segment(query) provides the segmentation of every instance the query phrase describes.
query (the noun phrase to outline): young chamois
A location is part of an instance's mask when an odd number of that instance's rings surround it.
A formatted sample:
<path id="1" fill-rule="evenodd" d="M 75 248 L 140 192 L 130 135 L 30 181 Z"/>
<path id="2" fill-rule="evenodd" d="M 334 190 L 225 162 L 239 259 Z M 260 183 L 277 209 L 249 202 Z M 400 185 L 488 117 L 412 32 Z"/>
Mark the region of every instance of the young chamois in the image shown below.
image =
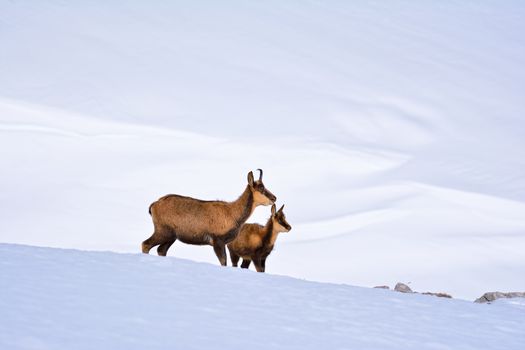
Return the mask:
<path id="1" fill-rule="evenodd" d="M 252 172 L 248 172 L 248 185 L 240 197 L 233 202 L 215 201 L 205 201 L 173 194 L 166 195 L 150 205 L 149 211 L 152 217 L 154 228 L 154 233 L 142 243 L 142 252 L 147 254 L 152 247 L 159 245 L 157 249 L 158 255 L 165 256 L 171 245 L 178 239 L 184 243 L 198 245 L 212 245 L 221 265 L 227 265 L 225 246 L 237 236 L 242 226 L 258 205 L 271 205 L 276 201 L 276 197 L 266 189 L 262 181 L 263 171 L 259 169 L 260 173 L 259 180 L 255 181 Z"/>
<path id="2" fill-rule="evenodd" d="M 268 220 L 265 226 L 257 224 L 244 224 L 237 238 L 227 245 L 233 266 L 236 268 L 240 257 L 244 259 L 241 265 L 242 268 L 248 268 L 252 260 L 258 272 L 264 272 L 266 259 L 273 249 L 276 240 L 279 233 L 284 232 L 289 232 L 291 227 L 286 220 L 285 215 L 283 211 L 284 205 L 276 212 L 276 207 L 273 203 L 271 211 L 271 216 Z"/>

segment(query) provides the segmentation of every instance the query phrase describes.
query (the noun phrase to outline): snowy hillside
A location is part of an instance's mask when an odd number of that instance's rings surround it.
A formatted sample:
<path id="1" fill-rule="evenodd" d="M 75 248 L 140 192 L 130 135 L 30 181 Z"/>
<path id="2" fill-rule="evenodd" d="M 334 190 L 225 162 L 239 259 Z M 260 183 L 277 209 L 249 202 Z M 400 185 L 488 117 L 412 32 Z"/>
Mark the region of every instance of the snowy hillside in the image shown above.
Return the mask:
<path id="1" fill-rule="evenodd" d="M 8 282 L 2 286 L 0 332 L 0 349 L 209 349 L 322 349 L 522 349 L 525 342 L 522 306 L 497 303 L 490 305 L 418 295 L 408 295 L 391 291 L 318 283 L 230 268 L 226 268 L 169 257 L 164 258 L 133 254 L 118 254 L 107 252 L 89 252 L 0 244 L 0 280 Z"/>
<path id="2" fill-rule="evenodd" d="M 286 215 L 294 230 L 280 236 L 266 271 L 310 280 L 368 286 L 408 282 L 417 291 L 445 291 L 456 297 L 473 300 L 488 290 L 525 291 L 525 122 L 523 118 L 525 82 L 525 3 L 521 1 L 424 1 L 346 2 L 250 1 L 226 4 L 217 2 L 125 2 L 0 1 L 0 242 L 136 253 L 152 231 L 148 204 L 169 192 L 207 199 L 233 200 L 245 189 L 247 171 L 264 168 L 266 185 L 286 207 Z M 177 241 L 168 255 L 218 264 L 211 248 L 186 246 Z M 269 214 L 269 208 L 258 208 L 250 222 L 264 222 Z"/>

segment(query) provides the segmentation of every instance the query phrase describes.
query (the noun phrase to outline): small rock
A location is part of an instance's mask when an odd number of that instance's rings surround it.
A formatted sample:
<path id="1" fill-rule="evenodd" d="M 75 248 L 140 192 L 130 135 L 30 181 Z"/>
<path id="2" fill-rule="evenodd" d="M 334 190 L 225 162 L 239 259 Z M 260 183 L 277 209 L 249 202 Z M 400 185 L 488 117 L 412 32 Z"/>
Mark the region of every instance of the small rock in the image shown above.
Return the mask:
<path id="1" fill-rule="evenodd" d="M 437 293 L 431 292 L 426 292 L 421 294 L 426 295 L 430 295 L 438 297 L 447 298 L 452 298 L 452 296 L 446 293 L 440 293 L 442 292 Z"/>
<path id="2" fill-rule="evenodd" d="M 504 298 L 515 298 L 520 297 L 525 298 L 525 292 L 510 292 L 506 293 L 500 292 L 488 292 L 479 298 L 474 301 L 477 303 L 489 303 L 497 299 Z"/>
<path id="3" fill-rule="evenodd" d="M 396 291 L 404 293 L 413 293 L 413 292 L 410 287 L 409 287 L 405 284 L 401 283 L 397 283 L 394 289 Z"/>
<path id="4" fill-rule="evenodd" d="M 390 289 L 389 286 L 383 285 L 381 286 L 376 286 L 373 288 L 384 289 Z"/>

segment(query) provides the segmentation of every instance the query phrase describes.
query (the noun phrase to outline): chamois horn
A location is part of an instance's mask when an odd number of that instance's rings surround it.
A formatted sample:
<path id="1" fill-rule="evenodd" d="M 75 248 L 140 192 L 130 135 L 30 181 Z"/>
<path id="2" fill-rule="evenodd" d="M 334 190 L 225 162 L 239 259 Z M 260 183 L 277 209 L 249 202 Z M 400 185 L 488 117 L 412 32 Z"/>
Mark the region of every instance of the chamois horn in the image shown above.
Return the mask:
<path id="1" fill-rule="evenodd" d="M 263 173 L 262 169 L 258 169 L 256 170 L 260 172 L 259 181 L 262 180 L 263 174 Z"/>

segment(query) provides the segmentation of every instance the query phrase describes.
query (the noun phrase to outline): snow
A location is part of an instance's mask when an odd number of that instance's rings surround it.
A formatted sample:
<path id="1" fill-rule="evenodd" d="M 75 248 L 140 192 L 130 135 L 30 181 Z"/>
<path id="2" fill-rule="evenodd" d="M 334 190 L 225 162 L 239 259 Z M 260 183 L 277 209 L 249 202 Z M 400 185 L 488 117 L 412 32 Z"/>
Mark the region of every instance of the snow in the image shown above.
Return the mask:
<path id="1" fill-rule="evenodd" d="M 0 279 L 9 283 L 3 284 L 0 305 L 1 310 L 0 347 L 4 349 L 162 349 L 166 348 L 183 349 L 229 348 L 280 349 L 522 349 L 525 342 L 523 327 L 523 309 L 504 303 L 483 304 L 418 295 L 408 295 L 391 291 L 305 281 L 283 276 L 276 276 L 169 257 L 164 258 L 139 254 L 118 254 L 111 252 L 94 252 L 0 244 Z"/>
<path id="2" fill-rule="evenodd" d="M 195 2 L 74 4 L 56 0 L 43 2 L 0 2 L 0 242 L 128 253 L 136 253 L 153 230 L 147 208 L 152 201 L 170 192 L 206 199 L 233 200 L 245 189 L 247 171 L 263 168 L 267 186 L 284 206 L 293 231 L 281 235 L 267 264 L 267 272 L 315 281 L 369 286 L 406 282 L 416 291 L 446 292 L 471 301 L 487 291 L 524 291 L 525 247 L 525 124 L 523 120 L 525 79 L 525 4 L 519 1 L 376 2 L 364 1 L 341 3 L 278 1 L 232 4 Z M 212 248 L 187 246 L 176 241 L 168 255 L 217 264 Z M 249 222 L 266 222 L 270 208 L 258 208 Z"/>

